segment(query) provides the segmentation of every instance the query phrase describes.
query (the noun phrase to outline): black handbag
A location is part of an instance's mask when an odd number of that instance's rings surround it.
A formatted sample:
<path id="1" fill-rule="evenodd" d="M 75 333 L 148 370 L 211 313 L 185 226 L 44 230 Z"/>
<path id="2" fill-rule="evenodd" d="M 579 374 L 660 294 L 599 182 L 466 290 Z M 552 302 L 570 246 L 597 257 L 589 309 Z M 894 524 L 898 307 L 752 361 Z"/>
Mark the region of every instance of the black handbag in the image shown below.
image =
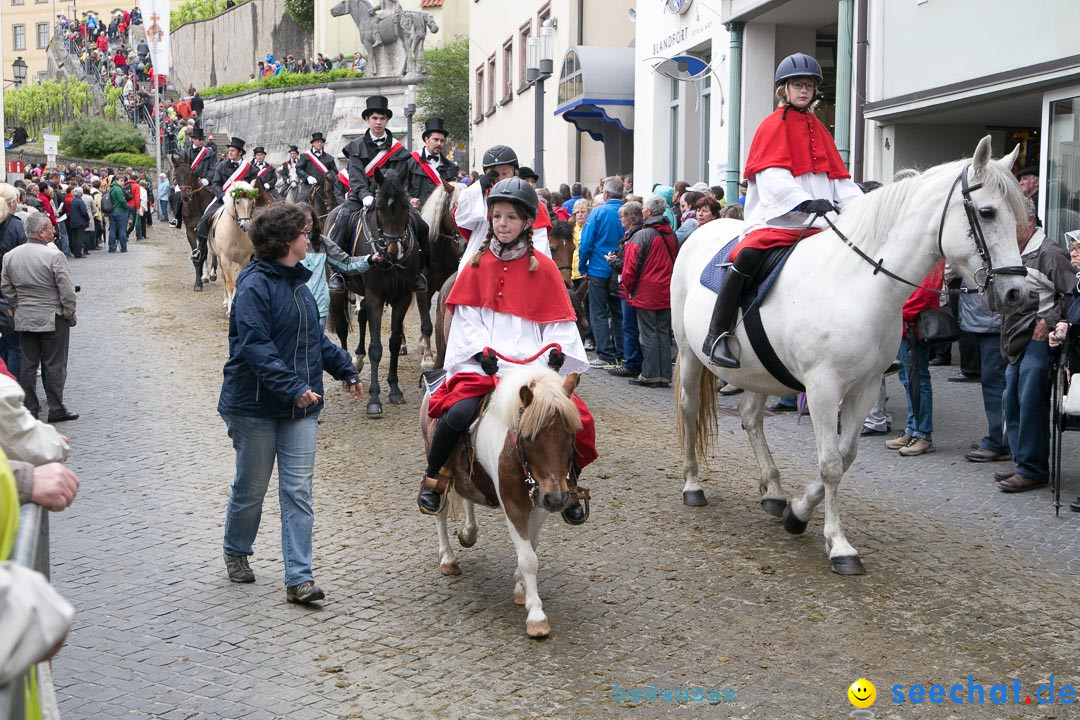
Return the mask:
<path id="1" fill-rule="evenodd" d="M 945 343 L 951 343 L 959 339 L 962 331 L 957 320 L 947 305 L 928 309 L 920 313 L 917 318 L 917 325 L 919 334 L 922 340 L 930 344 Z"/>

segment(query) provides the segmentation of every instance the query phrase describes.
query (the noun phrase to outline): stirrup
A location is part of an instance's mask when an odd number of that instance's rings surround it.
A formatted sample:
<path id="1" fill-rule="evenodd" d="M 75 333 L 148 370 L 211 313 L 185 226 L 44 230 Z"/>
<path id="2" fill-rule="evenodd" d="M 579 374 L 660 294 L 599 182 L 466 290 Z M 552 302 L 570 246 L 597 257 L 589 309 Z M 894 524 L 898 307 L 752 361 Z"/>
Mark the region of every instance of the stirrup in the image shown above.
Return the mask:
<path id="1" fill-rule="evenodd" d="M 590 502 L 591 494 L 588 488 L 576 485 L 569 488 L 570 494 L 570 499 L 569 506 L 579 502 L 582 508 L 584 517 L 580 522 L 571 522 L 567 517 L 564 510 L 560 515 L 568 525 L 575 526 L 583 524 L 589 519 L 590 513 Z"/>
<path id="2" fill-rule="evenodd" d="M 422 514 L 429 515 L 439 515 L 446 506 L 447 496 L 450 484 L 450 476 L 444 469 L 439 472 L 437 478 L 431 478 L 426 475 L 422 478 L 420 490 L 417 497 L 417 502 L 419 510 Z M 420 501 L 421 496 L 427 491 L 433 492 L 439 496 L 440 500 L 438 508 L 433 511 L 423 505 Z"/>
<path id="3" fill-rule="evenodd" d="M 724 347 L 731 359 L 729 364 L 716 361 L 716 351 L 718 346 L 723 342 L 733 340 L 738 343 L 734 336 L 731 332 L 724 332 L 714 342 L 708 354 L 710 364 L 731 369 L 737 369 L 741 367 L 739 360 L 739 352 L 732 350 L 731 346 L 725 343 Z M 736 349 L 741 351 L 741 348 Z"/>

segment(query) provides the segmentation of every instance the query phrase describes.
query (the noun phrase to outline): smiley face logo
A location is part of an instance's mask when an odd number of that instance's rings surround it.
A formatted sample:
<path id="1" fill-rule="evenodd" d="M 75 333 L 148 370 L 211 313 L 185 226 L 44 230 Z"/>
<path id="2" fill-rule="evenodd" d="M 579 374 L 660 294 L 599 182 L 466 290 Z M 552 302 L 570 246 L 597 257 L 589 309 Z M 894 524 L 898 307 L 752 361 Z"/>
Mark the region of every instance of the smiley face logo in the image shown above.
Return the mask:
<path id="1" fill-rule="evenodd" d="M 872 683 L 863 678 L 860 678 L 850 685 L 847 693 L 849 700 L 853 706 L 860 709 L 864 709 L 870 707 L 876 701 L 876 688 Z"/>

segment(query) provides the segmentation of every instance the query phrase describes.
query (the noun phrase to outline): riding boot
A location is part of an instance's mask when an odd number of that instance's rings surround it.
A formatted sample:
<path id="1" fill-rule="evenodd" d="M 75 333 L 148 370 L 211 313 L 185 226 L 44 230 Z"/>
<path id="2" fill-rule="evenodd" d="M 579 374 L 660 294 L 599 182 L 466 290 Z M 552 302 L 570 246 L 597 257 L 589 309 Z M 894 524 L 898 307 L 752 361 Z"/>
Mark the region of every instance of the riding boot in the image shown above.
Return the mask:
<path id="1" fill-rule="evenodd" d="M 568 479 L 568 485 L 575 499 L 561 511 L 561 515 L 564 521 L 569 524 L 575 526 L 584 524 L 588 518 L 589 514 L 580 501 L 581 497 L 587 497 L 587 491 L 583 488 L 578 488 L 577 481 L 580 474 L 580 470 L 575 463 L 572 466 L 570 477 Z"/>
<path id="2" fill-rule="evenodd" d="M 738 313 L 738 303 L 744 287 L 751 274 L 741 270 L 733 264 L 729 269 L 714 305 L 709 328 L 702 350 L 709 357 L 712 364 L 728 368 L 740 368 L 739 359 L 729 346 L 730 334 Z"/>
<path id="3" fill-rule="evenodd" d="M 417 500 L 420 513 L 431 515 L 439 514 L 445 502 L 445 494 L 450 482 L 450 474 L 446 467 L 462 435 L 467 431 L 478 411 L 482 397 L 474 397 L 460 400 L 452 405 L 441 418 L 432 436 L 428 453 L 428 464 Z"/>

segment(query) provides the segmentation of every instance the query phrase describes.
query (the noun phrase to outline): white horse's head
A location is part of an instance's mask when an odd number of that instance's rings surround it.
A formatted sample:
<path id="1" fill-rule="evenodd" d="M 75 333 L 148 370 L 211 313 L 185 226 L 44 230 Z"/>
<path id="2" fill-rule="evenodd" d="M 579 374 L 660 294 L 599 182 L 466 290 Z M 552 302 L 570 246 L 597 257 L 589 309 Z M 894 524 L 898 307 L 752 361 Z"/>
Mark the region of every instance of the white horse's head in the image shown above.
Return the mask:
<path id="1" fill-rule="evenodd" d="M 988 300 L 992 309 L 1007 315 L 1018 309 L 1026 292 L 1017 235 L 1027 224 L 1027 202 L 1011 170 L 1019 150 L 1019 145 L 1007 157 L 992 161 L 990 136 L 986 136 L 979 143 L 970 163 L 944 166 L 942 172 L 952 173 L 951 188 L 946 205 L 935 220 L 934 232 L 939 234 L 940 249 L 951 265 L 962 273 L 972 287 L 986 287 Z M 980 244 L 987 254 L 985 258 L 981 252 Z"/>
<path id="2" fill-rule="evenodd" d="M 258 187 L 249 183 L 241 181 L 234 183 L 225 194 L 225 200 L 227 211 L 237 222 L 241 230 L 246 232 L 254 210 L 255 200 L 258 194 Z"/>

